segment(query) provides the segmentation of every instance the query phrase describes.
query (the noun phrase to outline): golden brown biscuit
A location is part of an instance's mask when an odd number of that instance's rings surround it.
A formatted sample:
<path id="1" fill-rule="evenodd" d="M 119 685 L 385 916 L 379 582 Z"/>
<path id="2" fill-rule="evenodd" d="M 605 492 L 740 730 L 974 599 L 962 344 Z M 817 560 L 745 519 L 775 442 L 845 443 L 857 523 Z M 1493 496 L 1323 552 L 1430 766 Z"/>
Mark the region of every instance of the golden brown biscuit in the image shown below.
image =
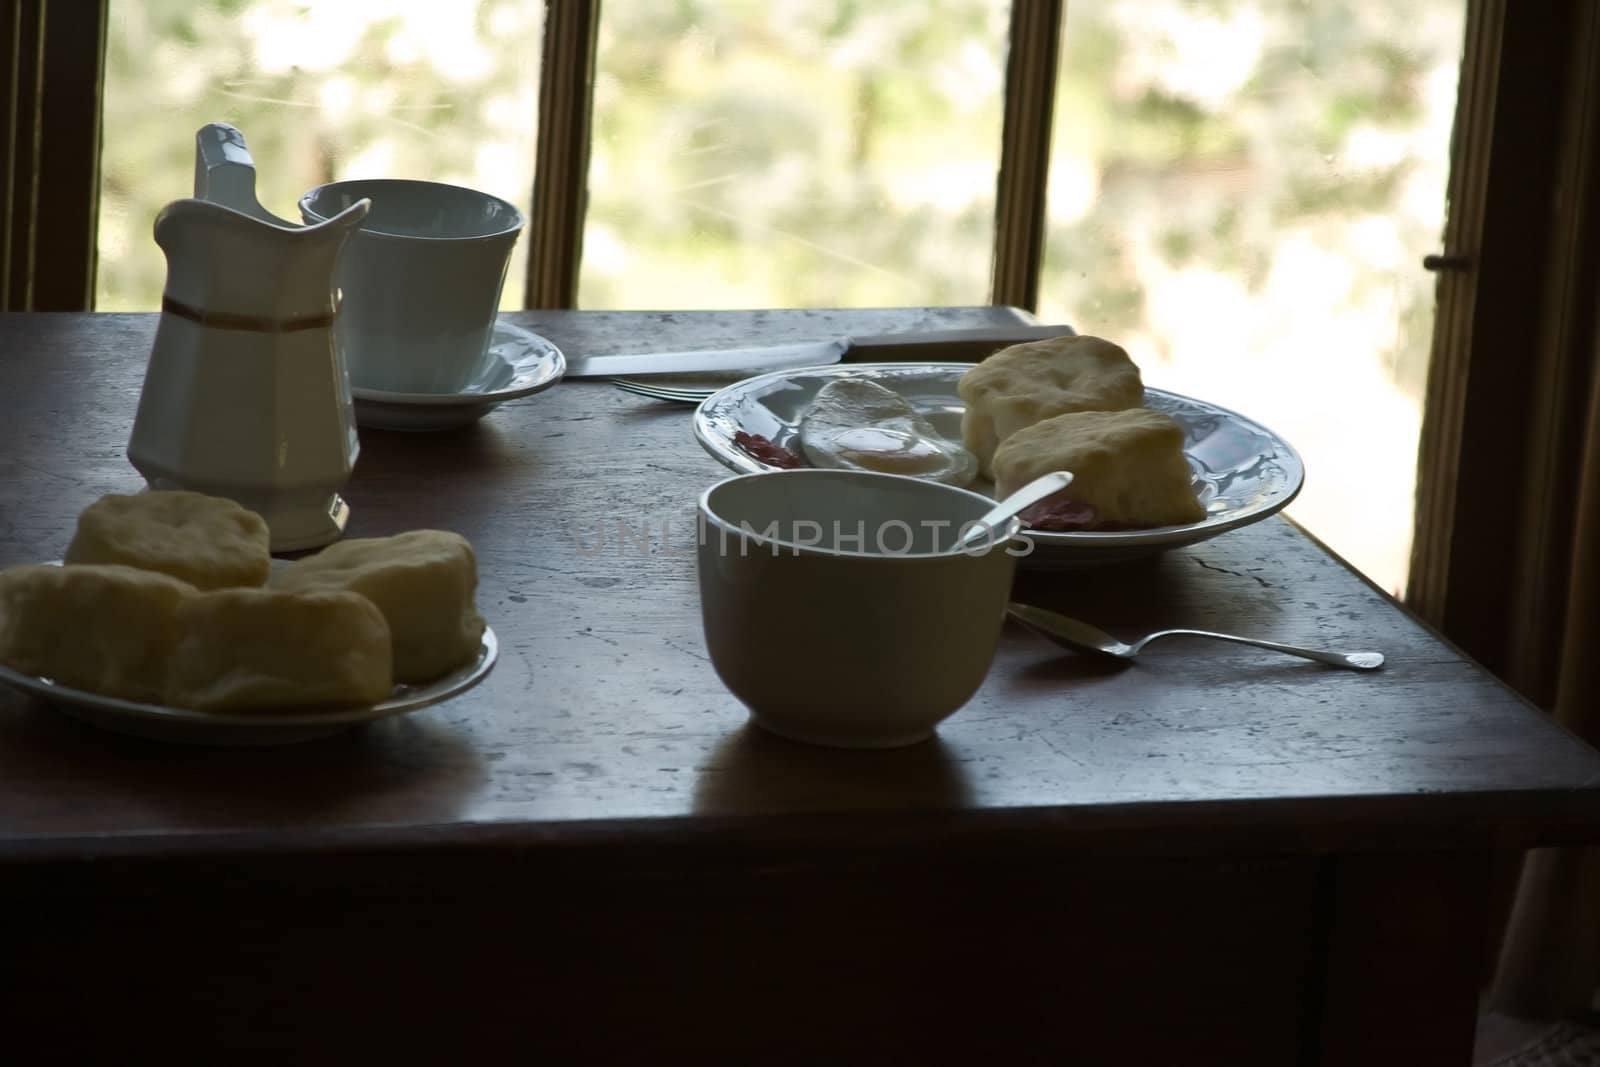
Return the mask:
<path id="1" fill-rule="evenodd" d="M 92 504 L 79 515 L 76 532 L 64 558 L 68 564 L 119 564 L 165 573 L 203 590 L 265 584 L 270 570 L 269 529 L 261 516 L 228 499 L 185 491 L 154 491 L 130 495 L 107 495 Z"/>
<path id="2" fill-rule="evenodd" d="M 182 605 L 199 594 L 192 586 L 162 573 L 118 565 L 28 565 L 0 571 L 0 661 L 19 672 L 50 678 L 62 685 L 135 702 L 160 702 L 163 698 L 169 666 L 179 640 L 179 616 Z"/>
<path id="3" fill-rule="evenodd" d="M 1184 453 L 1184 431 L 1170 416 L 1149 409 L 1137 408 L 1128 410 L 1075 412 L 1050 418 L 1010 435 L 994 454 L 997 494 L 1002 497 L 1037 477 L 1054 470 L 1067 470 L 1075 477 L 1063 494 L 1095 507 L 1101 521 L 1147 527 L 1183 524 L 1202 520 L 1206 513 L 1194 491 L 1192 473 Z"/>
<path id="4" fill-rule="evenodd" d="M 1139 370 L 1121 347 L 1094 336 L 1068 336 L 1014 345 L 997 352 L 962 376 L 957 389 L 966 406 L 962 422 L 963 441 L 978 459 L 983 475 L 994 477 L 993 460 L 997 447 L 1014 433 L 1051 417 L 1077 411 L 1111 411 L 1142 406 L 1143 386 Z"/>
<path id="5" fill-rule="evenodd" d="M 358 593 L 374 602 L 387 620 L 392 638 L 395 679 L 400 682 L 425 682 L 474 661 L 486 624 L 474 605 L 477 585 L 476 561 L 470 544 L 458 534 L 434 530 L 415 530 L 390 537 L 345 540 L 302 559 L 272 577 L 272 587 L 284 589 L 341 589 Z"/>
<path id="6" fill-rule="evenodd" d="M 291 592 L 267 589 L 226 589 L 191 596 L 179 610 L 181 637 L 173 658 L 166 700 L 174 706 L 206 710 L 283 710 L 322 706 L 368 705 L 388 698 L 393 690 L 389 631 L 381 613 L 366 599 L 353 593 L 329 591 Z"/>

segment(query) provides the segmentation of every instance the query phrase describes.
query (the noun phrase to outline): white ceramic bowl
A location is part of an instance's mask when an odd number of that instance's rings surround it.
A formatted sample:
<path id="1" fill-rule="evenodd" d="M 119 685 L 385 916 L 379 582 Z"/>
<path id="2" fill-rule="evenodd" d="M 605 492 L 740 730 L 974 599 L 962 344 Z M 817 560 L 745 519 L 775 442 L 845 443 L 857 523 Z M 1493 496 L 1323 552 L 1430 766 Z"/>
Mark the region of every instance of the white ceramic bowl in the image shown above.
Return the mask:
<path id="1" fill-rule="evenodd" d="M 973 696 L 988 671 L 1002 626 L 1016 562 L 1008 540 L 1016 531 L 1015 521 L 996 531 L 995 542 L 961 552 L 949 549 L 959 531 L 994 505 L 980 494 L 908 477 L 841 470 L 803 469 L 737 476 L 711 487 L 700 497 L 699 580 L 707 648 L 720 679 L 749 709 L 754 722 L 775 733 L 808 743 L 857 748 L 895 747 L 921 741 Z"/>

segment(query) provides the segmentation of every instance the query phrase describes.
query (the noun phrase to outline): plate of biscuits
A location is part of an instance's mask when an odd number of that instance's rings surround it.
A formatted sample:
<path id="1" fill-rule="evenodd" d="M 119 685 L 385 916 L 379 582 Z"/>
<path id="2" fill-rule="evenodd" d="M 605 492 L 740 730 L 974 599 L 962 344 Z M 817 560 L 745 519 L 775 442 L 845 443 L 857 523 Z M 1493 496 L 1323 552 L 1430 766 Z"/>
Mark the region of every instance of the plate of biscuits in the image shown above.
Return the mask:
<path id="1" fill-rule="evenodd" d="M 270 558 L 266 522 L 231 500 L 181 490 L 103 496 L 83 512 L 62 560 L 0 569 L 0 680 L 82 720 L 118 732 L 162 740 L 204 744 L 257 745 L 303 741 L 439 703 L 475 686 L 490 672 L 498 655 L 497 637 L 476 609 L 476 561 L 467 539 L 446 530 L 413 530 L 387 537 L 348 539 L 291 562 Z"/>
<path id="2" fill-rule="evenodd" d="M 1215 404 L 1144 386 L 1138 369 L 1118 345 L 1081 334 L 1010 346 L 981 363 L 866 363 L 780 370 L 732 384 L 703 401 L 694 414 L 694 436 L 713 457 L 737 472 L 775 471 L 795 467 L 829 467 L 873 470 L 926 478 L 1001 496 L 1052 469 L 1073 471 L 1073 485 L 1022 513 L 1023 567 L 1068 568 L 1120 562 L 1199 542 L 1274 514 L 1292 502 L 1304 482 L 1304 463 L 1289 442 L 1254 420 Z"/>

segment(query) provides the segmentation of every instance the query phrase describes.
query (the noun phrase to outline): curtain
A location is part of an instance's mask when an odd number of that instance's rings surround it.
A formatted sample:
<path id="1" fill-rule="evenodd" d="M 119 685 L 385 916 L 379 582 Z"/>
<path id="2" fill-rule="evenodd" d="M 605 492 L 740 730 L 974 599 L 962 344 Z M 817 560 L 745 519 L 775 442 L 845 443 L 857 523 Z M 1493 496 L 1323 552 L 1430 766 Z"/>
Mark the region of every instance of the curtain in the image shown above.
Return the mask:
<path id="1" fill-rule="evenodd" d="M 1537 693 L 1553 682 L 1552 714 L 1561 725 L 1600 747 L 1600 314 L 1600 252 L 1600 52 L 1600 15 L 1587 3 L 1572 22 L 1561 143 L 1556 154 L 1556 194 L 1550 222 L 1568 229 L 1551 243 L 1558 249 L 1544 278 L 1545 305 L 1543 339 L 1556 361 L 1550 369 L 1552 404 L 1544 413 L 1557 429 L 1557 447 L 1570 441 L 1570 464 L 1546 464 L 1566 474 L 1546 487 L 1552 499 L 1573 501 L 1571 508 L 1552 502 L 1539 511 L 1548 532 L 1526 550 L 1517 574 L 1562 592 L 1544 603 L 1560 634 L 1558 658 L 1551 664 L 1536 654 L 1523 654 L 1521 661 L 1541 676 L 1531 686 Z M 1530 1019 L 1580 1018 L 1590 1011 L 1600 978 L 1600 849 L 1574 847 L 1538 850 L 1526 857 L 1490 997 L 1492 1011 Z M 1558 433 L 1563 424 L 1574 427 L 1568 435 Z"/>
<path id="2" fill-rule="evenodd" d="M 1468 30 L 1452 161 L 1450 217 L 1442 260 L 1459 268 L 1442 275 L 1418 478 L 1417 528 L 1407 602 L 1414 610 L 1570 730 L 1600 748 L 1600 315 L 1600 5 L 1587 0 L 1551 0 L 1535 4 L 1468 0 Z M 1510 903 L 1487 1005 L 1492 1012 L 1529 1020 L 1586 1016 L 1600 980 L 1600 849 L 1573 847 L 1538 850 L 1524 860 Z"/>
<path id="3" fill-rule="evenodd" d="M 1579 1017 L 1589 1012 L 1600 977 L 1600 849 L 1575 847 L 1539 850 L 1528 856 L 1503 945 L 1490 1002 L 1492 1010 L 1519 1018 L 1546 1019 Z M 1564 634 L 1554 714 L 1559 723 L 1596 745 L 1600 745 L 1600 635 L 1600 378 L 1598 374 L 1589 400 Z M 1600 362 L 1600 341 L 1598 337 L 1590 354 Z"/>

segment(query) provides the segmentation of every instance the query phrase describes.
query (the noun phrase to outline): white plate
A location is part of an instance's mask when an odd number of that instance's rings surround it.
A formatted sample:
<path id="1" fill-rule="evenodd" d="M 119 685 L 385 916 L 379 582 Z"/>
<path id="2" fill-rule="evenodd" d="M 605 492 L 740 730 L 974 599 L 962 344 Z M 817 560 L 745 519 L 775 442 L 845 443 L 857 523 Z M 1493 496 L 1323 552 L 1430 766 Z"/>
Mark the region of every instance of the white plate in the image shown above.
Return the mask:
<path id="1" fill-rule="evenodd" d="M 1289 504 L 1303 485 L 1304 465 L 1293 447 L 1268 429 L 1226 408 L 1147 387 L 1146 406 L 1171 415 L 1185 430 L 1185 449 L 1207 517 L 1197 523 L 1132 531 L 1028 532 L 1035 551 L 1018 561 L 1025 566 L 1058 567 L 1089 566 L 1135 558 L 1194 543 L 1263 519 Z M 973 365 L 952 363 L 849 364 L 777 371 L 732 384 L 705 400 L 694 413 L 693 427 L 696 438 L 713 457 L 737 472 L 777 470 L 747 454 L 733 441 L 736 431 L 757 434 L 798 452 L 798 426 L 801 417 L 822 385 L 842 377 L 865 377 L 900 394 L 945 437 L 958 442 L 964 405 L 955 388 L 959 379 Z M 993 486 L 982 482 L 973 488 L 992 493 Z"/>
<path id="2" fill-rule="evenodd" d="M 454 393 L 400 393 L 352 387 L 357 424 L 380 429 L 412 431 L 432 431 L 459 427 L 477 420 L 501 403 L 543 391 L 561 380 L 567 367 L 564 356 L 553 343 L 537 334 L 502 320 L 496 323 L 491 344 L 475 376 L 462 391 Z"/>
<path id="3" fill-rule="evenodd" d="M 422 685 L 398 685 L 391 699 L 366 707 L 284 712 L 210 712 L 133 702 L 58 685 L 48 679 L 22 674 L 0 665 L 0 680 L 40 698 L 66 714 L 111 731 L 164 741 L 231 746 L 286 744 L 327 736 L 361 724 L 416 710 L 444 701 L 473 687 L 485 678 L 497 660 L 498 642 L 493 630 L 486 626 L 477 658 L 463 668 Z"/>

